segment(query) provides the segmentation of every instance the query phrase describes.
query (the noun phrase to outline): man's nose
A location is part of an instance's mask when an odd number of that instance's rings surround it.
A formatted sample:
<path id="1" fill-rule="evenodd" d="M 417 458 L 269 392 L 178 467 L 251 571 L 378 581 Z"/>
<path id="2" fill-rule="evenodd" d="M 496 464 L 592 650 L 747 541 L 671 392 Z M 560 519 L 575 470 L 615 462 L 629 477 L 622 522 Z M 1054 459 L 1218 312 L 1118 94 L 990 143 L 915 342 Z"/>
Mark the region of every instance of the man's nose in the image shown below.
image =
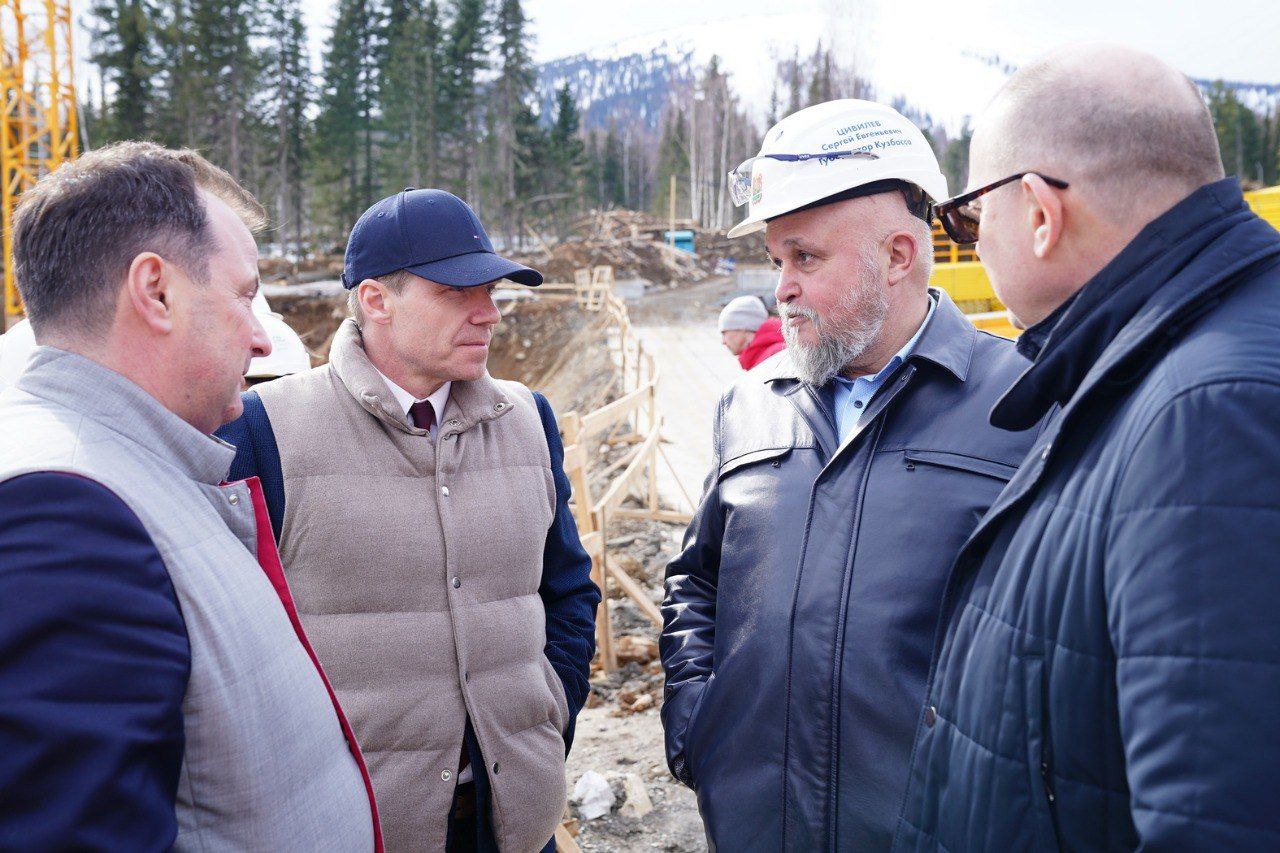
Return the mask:
<path id="1" fill-rule="evenodd" d="M 472 317 L 472 323 L 476 325 L 487 326 L 495 325 L 501 321 L 502 317 L 501 313 L 497 307 L 492 295 L 487 289 L 477 288 L 482 293 L 478 298 L 481 304 L 477 306 L 476 310 Z"/>
<path id="2" fill-rule="evenodd" d="M 254 358 L 266 357 L 273 351 L 272 343 L 269 335 L 257 315 L 255 314 L 252 319 L 253 328 L 252 345 L 252 350 Z"/>
<path id="3" fill-rule="evenodd" d="M 774 293 L 776 299 L 778 303 L 784 303 L 789 302 L 800 294 L 800 289 L 793 275 L 789 274 L 787 266 L 785 262 L 779 272 L 779 278 Z"/>

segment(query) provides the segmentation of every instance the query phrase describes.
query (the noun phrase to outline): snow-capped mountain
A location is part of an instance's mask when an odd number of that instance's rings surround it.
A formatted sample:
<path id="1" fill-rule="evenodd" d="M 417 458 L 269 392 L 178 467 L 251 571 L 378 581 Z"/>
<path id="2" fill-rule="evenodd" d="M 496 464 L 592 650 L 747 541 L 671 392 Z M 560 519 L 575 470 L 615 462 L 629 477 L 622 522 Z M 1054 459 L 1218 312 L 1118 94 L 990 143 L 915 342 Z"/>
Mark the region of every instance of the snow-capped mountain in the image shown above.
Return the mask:
<path id="1" fill-rule="evenodd" d="M 1041 51 L 1010 57 L 992 50 L 979 28 L 962 19 L 932 20 L 929 26 L 905 26 L 912 4 L 867 6 L 863 16 L 832 16 L 815 10 L 746 15 L 730 20 L 693 24 L 635 37 L 541 64 L 538 87 L 544 111 L 552 105 L 555 88 L 567 81 L 588 126 L 602 127 L 612 118 L 622 127 L 633 121 L 654 129 L 671 94 L 693 84 L 713 57 L 728 74 L 744 106 L 761 122 L 767 117 L 779 60 L 797 55 L 803 60 L 820 44 L 833 50 L 842 63 L 872 83 L 878 100 L 909 105 L 916 113 L 927 114 L 950 133 L 958 132 L 966 117 L 976 116 L 1018 65 Z M 1280 107 L 1280 82 L 1226 81 L 1244 103 L 1254 108 Z M 1206 89 L 1213 81 L 1206 77 L 1195 81 Z"/>
<path id="2" fill-rule="evenodd" d="M 567 81 L 588 126 L 603 126 L 612 116 L 621 127 L 629 121 L 641 121 L 654 129 L 671 92 L 693 84 L 713 58 L 728 75 L 744 106 L 761 122 L 768 114 L 779 61 L 796 56 L 802 61 L 820 45 L 834 50 L 843 63 L 874 84 L 877 96 L 887 101 L 904 100 L 955 130 L 966 116 L 976 113 L 1006 76 L 966 49 L 945 43 L 937 47 L 946 53 L 921 61 L 931 48 L 918 42 L 902 52 L 877 35 L 874 50 L 856 46 L 871 39 L 869 26 L 862 28 L 857 21 L 834 22 L 821 12 L 791 12 L 752 15 L 708 24 L 696 24 L 635 37 L 541 64 L 537 91 L 544 110 L 552 106 L 555 88 Z M 950 66 L 946 76 L 931 72 L 934 57 Z"/>
<path id="3" fill-rule="evenodd" d="M 616 55 L 576 55 L 544 63 L 539 68 L 537 89 L 541 114 L 549 120 L 554 113 L 556 91 L 567 83 L 578 107 L 585 127 L 605 128 L 612 120 L 621 130 L 638 124 L 651 131 L 658 128 L 664 110 L 675 94 L 691 87 L 700 71 L 692 51 L 672 49 L 664 43 L 646 52 L 635 52 Z"/>

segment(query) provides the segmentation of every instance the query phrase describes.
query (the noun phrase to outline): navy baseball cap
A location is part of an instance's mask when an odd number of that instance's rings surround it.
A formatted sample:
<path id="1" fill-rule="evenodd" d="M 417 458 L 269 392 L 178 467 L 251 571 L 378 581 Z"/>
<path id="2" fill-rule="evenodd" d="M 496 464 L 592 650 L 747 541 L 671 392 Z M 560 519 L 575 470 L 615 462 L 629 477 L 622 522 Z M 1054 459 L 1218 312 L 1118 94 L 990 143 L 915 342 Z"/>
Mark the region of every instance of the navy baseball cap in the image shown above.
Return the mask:
<path id="1" fill-rule="evenodd" d="M 408 188 L 373 204 L 354 225 L 345 253 L 342 283 L 346 289 L 354 289 L 361 281 L 404 270 L 434 282 L 453 287 L 476 287 L 504 278 L 530 287 L 542 284 L 543 276 L 538 271 L 497 255 L 484 228 L 470 207 L 459 198 L 443 190 Z"/>

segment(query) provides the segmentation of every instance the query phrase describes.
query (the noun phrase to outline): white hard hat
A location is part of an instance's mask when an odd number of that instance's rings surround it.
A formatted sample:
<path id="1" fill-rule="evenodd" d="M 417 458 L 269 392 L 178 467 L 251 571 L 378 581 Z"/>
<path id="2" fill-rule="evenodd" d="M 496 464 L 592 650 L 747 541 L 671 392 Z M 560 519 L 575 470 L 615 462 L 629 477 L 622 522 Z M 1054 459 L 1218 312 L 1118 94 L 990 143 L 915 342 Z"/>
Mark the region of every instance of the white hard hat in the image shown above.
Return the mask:
<path id="1" fill-rule="evenodd" d="M 31 355 L 37 347 L 30 321 L 24 319 L 0 336 L 0 389 L 13 384 L 25 369 Z"/>
<path id="2" fill-rule="evenodd" d="M 252 306 L 254 313 L 261 317 L 274 314 L 261 287 L 258 288 L 253 299 Z"/>
<path id="3" fill-rule="evenodd" d="M 936 202 L 948 197 L 947 183 L 931 146 L 918 128 L 891 107 L 865 100 L 842 99 L 811 106 L 784 118 L 766 133 L 759 153 L 730 173 L 730 189 L 736 204 L 750 203 L 747 219 L 727 232 L 730 239 L 760 230 L 767 221 L 842 192 L 879 181 L 896 180 L 916 185 Z"/>
<path id="4" fill-rule="evenodd" d="M 273 378 L 302 372 L 312 369 L 310 357 L 298 334 L 287 324 L 279 314 L 270 313 L 258 316 L 272 342 L 272 350 L 269 355 L 253 359 L 246 374 L 247 378 Z"/>

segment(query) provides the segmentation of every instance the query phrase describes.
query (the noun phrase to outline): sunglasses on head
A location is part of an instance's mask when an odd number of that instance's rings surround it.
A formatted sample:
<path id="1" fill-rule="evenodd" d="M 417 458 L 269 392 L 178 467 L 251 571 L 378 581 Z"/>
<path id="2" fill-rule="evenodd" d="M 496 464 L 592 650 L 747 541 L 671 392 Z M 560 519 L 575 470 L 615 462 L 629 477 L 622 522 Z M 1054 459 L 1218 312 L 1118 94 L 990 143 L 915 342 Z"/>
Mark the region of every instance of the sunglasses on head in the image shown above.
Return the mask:
<path id="1" fill-rule="evenodd" d="M 1050 185 L 1058 189 L 1065 189 L 1069 186 L 1068 182 L 1046 176 L 1034 171 L 1028 171 L 1012 175 L 938 204 L 934 207 L 934 211 L 948 236 L 956 243 L 963 245 L 976 243 L 979 238 L 979 211 L 972 205 L 977 199 L 1004 185 L 1021 179 L 1027 175 L 1036 175 Z"/>

